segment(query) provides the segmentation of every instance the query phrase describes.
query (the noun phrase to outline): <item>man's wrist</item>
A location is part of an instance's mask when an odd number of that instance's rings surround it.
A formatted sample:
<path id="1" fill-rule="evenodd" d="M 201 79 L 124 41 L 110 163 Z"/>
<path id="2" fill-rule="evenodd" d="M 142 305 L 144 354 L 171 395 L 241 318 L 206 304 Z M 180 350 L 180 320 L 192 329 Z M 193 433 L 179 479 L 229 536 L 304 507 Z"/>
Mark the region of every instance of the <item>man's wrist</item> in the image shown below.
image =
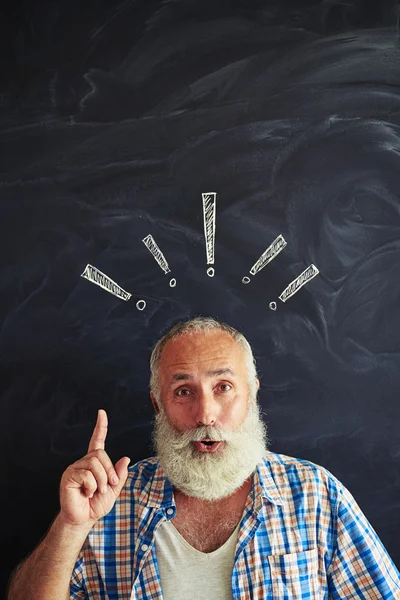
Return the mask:
<path id="1" fill-rule="evenodd" d="M 96 521 L 92 521 L 82 524 L 74 524 L 67 521 L 60 512 L 54 520 L 50 529 L 55 535 L 63 537 L 68 536 L 68 538 L 73 539 L 80 540 L 84 541 L 94 525 Z"/>

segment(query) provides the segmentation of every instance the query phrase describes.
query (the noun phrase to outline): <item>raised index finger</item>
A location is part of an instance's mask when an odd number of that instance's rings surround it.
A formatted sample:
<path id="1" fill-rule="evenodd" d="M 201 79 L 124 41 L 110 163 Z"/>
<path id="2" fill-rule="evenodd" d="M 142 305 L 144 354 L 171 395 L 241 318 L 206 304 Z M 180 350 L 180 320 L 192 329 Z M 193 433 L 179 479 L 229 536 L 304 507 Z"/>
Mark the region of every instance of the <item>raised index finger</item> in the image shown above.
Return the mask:
<path id="1" fill-rule="evenodd" d="M 105 446 L 105 442 L 107 434 L 108 428 L 108 419 L 106 411 L 102 409 L 99 409 L 96 424 L 92 435 L 89 443 L 88 452 L 95 450 L 102 449 L 104 450 Z"/>

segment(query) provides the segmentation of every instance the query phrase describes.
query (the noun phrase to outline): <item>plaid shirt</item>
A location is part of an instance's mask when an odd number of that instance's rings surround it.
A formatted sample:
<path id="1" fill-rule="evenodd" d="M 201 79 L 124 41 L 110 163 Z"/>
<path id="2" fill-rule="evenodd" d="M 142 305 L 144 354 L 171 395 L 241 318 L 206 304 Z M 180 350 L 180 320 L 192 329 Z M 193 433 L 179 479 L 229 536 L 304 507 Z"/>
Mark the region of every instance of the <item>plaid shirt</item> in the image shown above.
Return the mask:
<path id="1" fill-rule="evenodd" d="M 375 533 L 351 495 L 341 483 L 325 469 L 310 462 L 268 452 L 266 457 L 257 467 L 239 528 L 232 579 L 232 599 L 251 600 L 271 598 L 280 600 L 345 599 L 400 599 L 400 575 Z M 155 457 L 137 463 L 130 468 L 127 482 L 112 511 L 94 526 L 83 547 L 72 576 L 70 599 L 82 598 L 116 600 L 153 600 L 163 598 L 154 541 L 156 531 L 162 521 L 172 519 L 176 513 L 172 487 Z"/>

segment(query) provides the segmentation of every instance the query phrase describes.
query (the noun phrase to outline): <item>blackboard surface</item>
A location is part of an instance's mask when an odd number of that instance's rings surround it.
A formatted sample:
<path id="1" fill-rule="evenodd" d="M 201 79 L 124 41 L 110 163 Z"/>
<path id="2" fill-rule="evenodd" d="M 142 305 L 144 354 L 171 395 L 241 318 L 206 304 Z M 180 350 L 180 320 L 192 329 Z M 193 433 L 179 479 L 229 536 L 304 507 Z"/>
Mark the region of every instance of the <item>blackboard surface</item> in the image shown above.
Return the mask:
<path id="1" fill-rule="evenodd" d="M 58 509 L 58 481 L 65 467 L 84 454 L 98 408 L 106 408 L 110 422 L 108 450 L 114 460 L 127 453 L 135 461 L 151 455 L 152 408 L 148 395 L 148 362 L 153 343 L 176 321 L 198 315 L 211 315 L 242 330 L 254 348 L 261 379 L 260 395 L 273 451 L 308 459 L 325 466 L 349 488 L 400 568 L 400 428 L 400 70 L 399 9 L 395 0 L 210 1 L 206 0 L 99 2 L 48 0 L 44 2 L 10 2 L 3 16 L 1 104 L 0 272 L 1 538 L 6 557 L 0 565 L 3 589 L 12 568 L 38 543 Z M 203 193 L 213 193 L 215 223 L 214 262 L 207 264 L 203 209 Z M 81 276 L 90 264 L 131 295 L 127 300 L 115 294 L 117 287 L 98 276 L 106 289 Z M 287 242 L 276 257 L 253 274 L 249 271 L 280 235 Z M 312 264 L 319 272 L 313 277 L 283 302 L 282 292 Z M 163 270 L 142 240 L 151 234 L 169 268 Z M 215 277 L 206 275 L 211 263 Z"/>

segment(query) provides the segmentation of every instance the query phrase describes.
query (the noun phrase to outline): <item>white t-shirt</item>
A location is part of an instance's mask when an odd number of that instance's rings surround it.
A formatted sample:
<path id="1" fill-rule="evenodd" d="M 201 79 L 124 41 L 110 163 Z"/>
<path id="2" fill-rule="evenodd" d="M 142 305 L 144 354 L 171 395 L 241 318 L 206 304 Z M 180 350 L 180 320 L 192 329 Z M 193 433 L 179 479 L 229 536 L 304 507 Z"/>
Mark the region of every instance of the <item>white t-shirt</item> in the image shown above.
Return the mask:
<path id="1" fill-rule="evenodd" d="M 235 550 L 239 527 L 239 523 L 230 537 L 223 546 L 210 553 L 203 553 L 192 547 L 176 529 L 170 521 L 165 521 L 159 527 L 155 536 L 155 545 L 160 574 L 161 586 L 164 600 L 232 600 L 232 591 L 231 582 Z"/>

